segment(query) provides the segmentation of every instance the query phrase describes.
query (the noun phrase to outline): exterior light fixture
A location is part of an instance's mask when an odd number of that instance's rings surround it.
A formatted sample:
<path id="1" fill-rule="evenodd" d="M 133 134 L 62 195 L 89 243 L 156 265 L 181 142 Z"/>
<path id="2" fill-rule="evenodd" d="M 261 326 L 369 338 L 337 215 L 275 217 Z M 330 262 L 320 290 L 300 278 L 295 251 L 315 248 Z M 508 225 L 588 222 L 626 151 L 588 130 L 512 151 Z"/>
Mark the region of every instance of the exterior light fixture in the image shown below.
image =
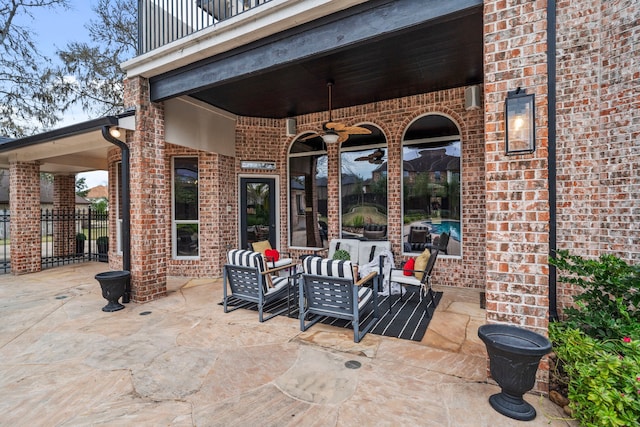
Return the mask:
<path id="1" fill-rule="evenodd" d="M 119 128 L 115 127 L 113 127 L 109 129 L 109 134 L 115 138 L 119 138 L 121 136 L 121 132 L 120 132 Z"/>
<path id="2" fill-rule="evenodd" d="M 338 142 L 339 136 L 336 132 L 330 131 L 328 131 L 321 136 L 323 140 L 326 144 L 330 144 Z"/>
<path id="3" fill-rule="evenodd" d="M 505 131 L 506 155 L 513 155 L 527 153 L 531 153 L 535 151 L 535 94 L 526 94 L 526 90 L 519 87 L 514 91 L 509 91 L 505 103 Z"/>

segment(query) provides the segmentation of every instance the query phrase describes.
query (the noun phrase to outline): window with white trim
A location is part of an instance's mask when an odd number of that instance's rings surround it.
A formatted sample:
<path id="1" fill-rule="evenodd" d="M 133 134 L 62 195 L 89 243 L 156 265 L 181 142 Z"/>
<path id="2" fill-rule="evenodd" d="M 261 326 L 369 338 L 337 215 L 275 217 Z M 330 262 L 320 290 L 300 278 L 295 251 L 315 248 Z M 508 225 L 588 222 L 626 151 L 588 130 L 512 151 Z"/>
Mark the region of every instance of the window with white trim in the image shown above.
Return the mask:
<path id="1" fill-rule="evenodd" d="M 172 162 L 172 198 L 173 202 L 172 217 L 172 250 L 174 258 L 195 258 L 199 256 L 199 202 L 198 179 L 198 157 L 173 157 Z"/>

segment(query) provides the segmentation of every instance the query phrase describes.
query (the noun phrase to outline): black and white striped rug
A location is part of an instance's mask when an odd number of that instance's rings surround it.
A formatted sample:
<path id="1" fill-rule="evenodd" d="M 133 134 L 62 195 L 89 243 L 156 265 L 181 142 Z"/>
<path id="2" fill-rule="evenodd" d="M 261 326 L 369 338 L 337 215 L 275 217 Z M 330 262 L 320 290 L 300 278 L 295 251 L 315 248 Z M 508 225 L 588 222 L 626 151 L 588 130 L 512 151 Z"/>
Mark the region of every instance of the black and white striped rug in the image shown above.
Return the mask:
<path id="1" fill-rule="evenodd" d="M 400 302 L 399 295 L 385 296 L 379 296 L 378 305 L 380 318 L 370 332 L 379 335 L 415 341 L 421 341 L 438 304 L 442 297 L 442 292 L 435 292 L 434 303 L 430 303 L 427 314 L 425 307 L 425 299 L 421 303 L 419 293 L 408 289 Z M 331 325 L 351 329 L 351 322 L 346 320 L 326 317 L 319 322 Z M 265 312 L 275 312 L 286 306 L 286 299 L 265 305 Z M 361 325 L 366 325 L 372 320 L 373 310 L 369 310 L 361 320 Z M 294 307 L 292 307 L 291 316 L 297 318 L 298 314 L 297 306 L 294 302 Z M 255 303 L 246 307 L 252 310 L 257 310 Z M 389 302 L 389 297 L 391 301 L 391 308 Z M 233 300 L 229 303 L 233 306 Z"/>

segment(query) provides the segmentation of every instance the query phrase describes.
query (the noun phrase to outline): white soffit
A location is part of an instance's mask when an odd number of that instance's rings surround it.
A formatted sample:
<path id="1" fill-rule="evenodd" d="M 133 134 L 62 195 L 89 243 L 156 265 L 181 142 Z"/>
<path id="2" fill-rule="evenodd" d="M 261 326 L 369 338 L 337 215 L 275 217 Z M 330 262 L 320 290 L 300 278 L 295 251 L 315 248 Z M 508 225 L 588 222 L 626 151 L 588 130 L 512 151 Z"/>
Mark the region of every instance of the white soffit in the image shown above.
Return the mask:
<path id="1" fill-rule="evenodd" d="M 170 143 L 195 149 L 235 157 L 235 140 L 236 116 L 230 113 L 189 97 L 179 97 L 164 101 L 165 119 L 165 140 Z"/>
<path id="2" fill-rule="evenodd" d="M 69 136 L 35 145 L 17 148 L 0 154 L 0 167 L 8 169 L 10 161 L 33 162 L 39 162 L 41 172 L 61 173 L 65 172 L 74 173 L 95 170 L 107 170 L 107 151 L 115 146 L 104 139 L 100 130 L 90 132 Z"/>

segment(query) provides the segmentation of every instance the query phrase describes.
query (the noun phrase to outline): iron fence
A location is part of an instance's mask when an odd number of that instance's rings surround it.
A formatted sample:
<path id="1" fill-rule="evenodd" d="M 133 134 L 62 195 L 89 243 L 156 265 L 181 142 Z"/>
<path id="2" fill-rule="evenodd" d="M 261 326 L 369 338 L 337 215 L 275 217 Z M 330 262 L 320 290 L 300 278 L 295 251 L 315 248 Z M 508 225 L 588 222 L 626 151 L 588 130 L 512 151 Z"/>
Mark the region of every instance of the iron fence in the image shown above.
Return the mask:
<path id="1" fill-rule="evenodd" d="M 270 2 L 272 0 L 138 0 L 138 56 L 165 45 L 240 14 L 263 4 Z"/>
<path id="2" fill-rule="evenodd" d="M 42 269 L 68 264 L 92 261 L 108 262 L 108 213 L 100 213 L 90 209 L 84 210 L 47 210 L 41 210 L 41 265 Z M 11 246 L 10 225 L 10 210 L 0 210 L 0 238 L 2 243 L 0 247 L 0 273 L 8 273 L 11 268 L 10 250 Z"/>

